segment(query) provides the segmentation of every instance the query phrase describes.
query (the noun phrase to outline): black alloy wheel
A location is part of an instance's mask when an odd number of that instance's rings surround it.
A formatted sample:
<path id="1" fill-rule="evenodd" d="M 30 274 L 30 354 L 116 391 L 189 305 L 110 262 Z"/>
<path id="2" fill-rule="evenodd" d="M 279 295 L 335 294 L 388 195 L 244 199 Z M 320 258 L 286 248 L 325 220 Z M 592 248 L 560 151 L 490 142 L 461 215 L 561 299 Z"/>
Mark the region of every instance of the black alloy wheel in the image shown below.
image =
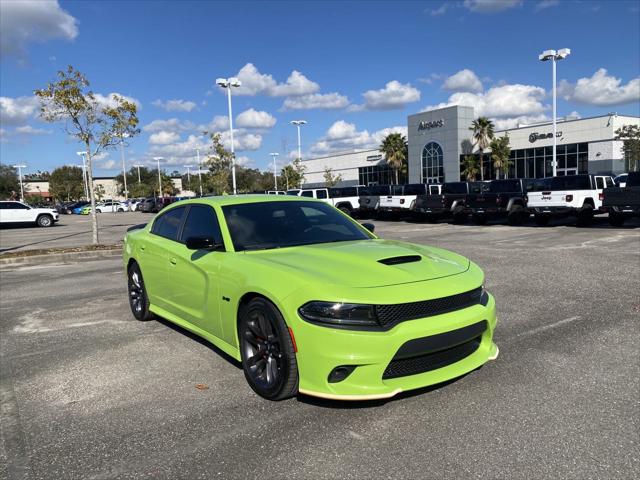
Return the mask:
<path id="1" fill-rule="evenodd" d="M 507 218 L 508 224 L 512 226 L 518 226 L 522 224 L 526 218 L 526 214 L 524 208 L 520 205 L 514 205 L 508 213 Z"/>
<path id="2" fill-rule="evenodd" d="M 615 227 L 619 227 L 623 226 L 625 219 L 624 215 L 621 214 L 617 212 L 609 212 L 608 219 L 608 221 L 610 225 Z"/>
<path id="3" fill-rule="evenodd" d="M 586 226 L 590 225 L 593 221 L 594 215 L 594 210 L 592 206 L 586 203 L 578 213 L 577 222 L 576 222 L 578 226 Z"/>
<path id="4" fill-rule="evenodd" d="M 239 335 L 242 363 L 245 376 L 251 388 L 261 397 L 271 400 L 282 400 L 296 395 L 298 387 L 298 373 L 294 347 L 287 327 L 280 313 L 275 306 L 263 298 L 255 298 L 241 309 L 239 321 Z"/>
<path id="5" fill-rule="evenodd" d="M 149 310 L 149 302 L 142 274 L 138 265 L 135 263 L 128 268 L 128 294 L 130 307 L 133 315 L 137 320 L 144 321 L 150 320 L 153 318 L 153 314 Z"/>

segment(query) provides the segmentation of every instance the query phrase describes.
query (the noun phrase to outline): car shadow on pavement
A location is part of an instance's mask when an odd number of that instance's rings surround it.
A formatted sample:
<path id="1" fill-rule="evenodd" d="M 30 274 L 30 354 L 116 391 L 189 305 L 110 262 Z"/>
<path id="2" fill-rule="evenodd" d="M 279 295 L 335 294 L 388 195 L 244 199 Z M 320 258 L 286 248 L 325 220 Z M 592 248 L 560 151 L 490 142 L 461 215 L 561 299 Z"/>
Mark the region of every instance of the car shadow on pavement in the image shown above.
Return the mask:
<path id="1" fill-rule="evenodd" d="M 298 402 L 303 403 L 322 408 L 339 409 L 347 410 L 352 409 L 362 409 L 378 407 L 382 406 L 388 403 L 418 396 L 435 391 L 455 383 L 472 373 L 482 368 L 482 366 L 461 376 L 436 384 L 400 393 L 390 398 L 374 400 L 355 401 L 341 400 L 332 400 L 300 394 L 296 397 Z"/>
<path id="2" fill-rule="evenodd" d="M 183 335 L 196 342 L 206 347 L 237 368 L 242 370 L 242 364 L 234 358 L 229 355 L 208 341 L 189 331 L 163 318 L 156 316 L 156 321 L 178 333 Z"/>

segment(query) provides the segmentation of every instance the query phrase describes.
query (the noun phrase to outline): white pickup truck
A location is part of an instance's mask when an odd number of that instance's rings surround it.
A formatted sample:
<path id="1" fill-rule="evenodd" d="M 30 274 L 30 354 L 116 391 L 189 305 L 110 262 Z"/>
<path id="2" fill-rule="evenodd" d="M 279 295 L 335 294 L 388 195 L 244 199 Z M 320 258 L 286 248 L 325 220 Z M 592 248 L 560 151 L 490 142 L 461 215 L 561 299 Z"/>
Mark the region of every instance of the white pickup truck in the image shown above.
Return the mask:
<path id="1" fill-rule="evenodd" d="M 576 216 L 577 220 L 577 225 L 582 226 L 588 225 L 592 221 L 594 214 L 601 212 L 604 188 L 615 186 L 611 176 L 582 174 L 534 179 L 532 189 L 527 196 L 527 205 L 529 212 L 534 214 L 536 223 L 540 226 L 546 225 L 552 217 Z"/>
<path id="2" fill-rule="evenodd" d="M 21 202 L 15 201 L 0 201 L 0 224 L 34 224 L 40 227 L 49 227 L 59 220 L 59 213 L 54 208 L 35 208 Z"/>
<path id="3" fill-rule="evenodd" d="M 414 206 L 418 195 L 431 195 L 440 193 L 440 185 L 418 183 L 420 184 L 391 185 L 391 191 L 389 195 L 385 196 L 381 195 L 378 210 L 379 213 L 394 213 L 399 214 L 406 213 L 410 213 Z"/>
<path id="4" fill-rule="evenodd" d="M 341 187 L 319 188 L 306 188 L 299 191 L 298 196 L 320 199 L 334 206 L 350 216 L 359 208 L 358 198 L 359 200 L 359 190 L 360 186 L 354 186 L 352 187 Z"/>

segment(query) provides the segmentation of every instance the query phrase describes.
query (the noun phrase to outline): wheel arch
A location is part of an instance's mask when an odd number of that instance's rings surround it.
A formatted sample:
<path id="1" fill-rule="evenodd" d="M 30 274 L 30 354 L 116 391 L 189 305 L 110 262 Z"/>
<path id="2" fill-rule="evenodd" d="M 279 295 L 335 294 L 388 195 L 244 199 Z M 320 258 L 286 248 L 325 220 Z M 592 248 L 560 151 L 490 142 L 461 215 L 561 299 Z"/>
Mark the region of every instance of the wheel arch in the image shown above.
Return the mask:
<path id="1" fill-rule="evenodd" d="M 235 335 L 239 346 L 239 332 L 240 314 L 243 307 L 249 304 L 253 299 L 260 298 L 272 304 L 280 313 L 286 326 L 290 326 L 283 309 L 279 303 L 275 301 L 264 293 L 252 290 L 243 294 L 238 301 L 235 316 L 236 314 L 235 323 Z"/>
<path id="2" fill-rule="evenodd" d="M 589 197 L 584 199 L 582 207 L 584 208 L 586 205 L 590 205 L 591 207 L 595 209 L 595 203 L 593 199 L 594 198 Z"/>

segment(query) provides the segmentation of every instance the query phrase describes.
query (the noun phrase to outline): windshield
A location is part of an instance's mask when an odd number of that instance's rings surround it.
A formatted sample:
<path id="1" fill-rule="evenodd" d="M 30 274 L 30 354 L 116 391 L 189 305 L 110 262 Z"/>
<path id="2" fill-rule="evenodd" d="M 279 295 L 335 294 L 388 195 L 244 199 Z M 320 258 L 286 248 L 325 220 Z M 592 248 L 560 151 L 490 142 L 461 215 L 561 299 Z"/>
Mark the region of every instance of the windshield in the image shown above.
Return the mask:
<path id="1" fill-rule="evenodd" d="M 275 202 L 252 203 L 224 206 L 222 208 L 235 251 L 270 249 L 335 242 L 372 239 L 374 237 L 355 224 L 329 204 L 303 201 L 279 201 Z"/>

